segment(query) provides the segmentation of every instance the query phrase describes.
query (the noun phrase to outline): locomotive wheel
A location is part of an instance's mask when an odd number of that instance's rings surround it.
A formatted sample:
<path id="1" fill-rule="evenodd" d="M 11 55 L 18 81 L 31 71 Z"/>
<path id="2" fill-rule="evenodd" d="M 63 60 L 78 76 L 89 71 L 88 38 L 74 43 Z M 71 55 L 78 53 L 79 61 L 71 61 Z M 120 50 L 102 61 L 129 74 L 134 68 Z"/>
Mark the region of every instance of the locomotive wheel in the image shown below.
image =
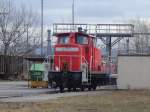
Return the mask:
<path id="1" fill-rule="evenodd" d="M 89 85 L 88 90 L 91 91 L 91 86 L 90 87 Z"/>
<path id="2" fill-rule="evenodd" d="M 73 89 L 73 91 L 76 91 L 77 90 L 75 86 Z"/>
<path id="3" fill-rule="evenodd" d="M 82 85 L 80 89 L 82 90 L 80 91 L 84 91 L 84 89 L 85 89 Z"/>
<path id="4" fill-rule="evenodd" d="M 60 93 L 63 93 L 64 91 L 64 87 L 62 85 L 58 88 L 60 88 Z"/>
<path id="5" fill-rule="evenodd" d="M 95 90 L 96 90 L 96 87 L 98 86 L 94 85 L 93 85 L 92 89 Z"/>
<path id="6" fill-rule="evenodd" d="M 68 92 L 71 92 L 71 87 L 68 87 Z"/>
<path id="7" fill-rule="evenodd" d="M 97 84 L 93 83 L 92 85 L 92 89 L 95 90 L 96 90 Z"/>

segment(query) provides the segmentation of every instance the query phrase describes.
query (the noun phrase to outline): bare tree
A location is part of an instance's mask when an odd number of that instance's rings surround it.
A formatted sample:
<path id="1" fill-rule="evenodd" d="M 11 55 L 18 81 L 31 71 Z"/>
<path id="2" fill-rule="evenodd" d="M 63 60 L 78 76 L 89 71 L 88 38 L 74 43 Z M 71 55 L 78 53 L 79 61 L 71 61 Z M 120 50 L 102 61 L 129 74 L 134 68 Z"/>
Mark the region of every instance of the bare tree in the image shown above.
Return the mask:
<path id="1" fill-rule="evenodd" d="M 5 1 L 6 0 L 2 0 L 1 2 L 0 0 L 0 5 L 4 6 L 6 7 L 2 7 L 2 11 L 6 13 L 0 13 L 0 40 L 2 44 L 2 50 L 4 55 L 13 54 L 11 53 L 15 54 L 21 52 L 26 52 L 26 50 L 30 50 L 26 48 L 29 47 L 29 40 L 32 38 L 34 38 L 34 35 L 36 31 L 36 27 L 35 26 L 38 22 L 36 15 L 31 9 L 28 9 L 24 6 L 19 7 L 21 8 L 16 8 L 12 1 L 8 3 L 3 1 Z"/>
<path id="2" fill-rule="evenodd" d="M 150 38 L 149 40 L 150 36 L 148 35 L 143 35 L 145 34 L 141 35 L 135 35 L 135 36 L 132 40 L 130 44 L 132 48 L 133 47 L 134 47 L 137 53 L 142 53 L 147 52 L 150 45 Z M 135 20 L 131 20 L 131 23 L 135 25 L 135 32 L 142 33 L 149 33 L 150 28 L 149 23 L 149 21 L 147 20 L 142 19 L 139 19 Z"/>
<path id="3" fill-rule="evenodd" d="M 120 49 L 124 51 L 128 51 L 127 48 L 128 44 L 127 42 L 129 42 L 129 47 L 130 51 L 129 49 L 130 53 L 132 50 L 132 53 L 147 53 L 149 52 L 150 42 L 150 35 L 144 35 L 144 33 L 149 33 L 150 31 L 150 25 L 148 20 L 142 19 L 132 19 L 134 20 L 130 20 L 127 22 L 134 25 L 134 32 L 138 33 L 142 33 L 139 35 L 134 35 L 134 37 L 133 38 L 129 38 L 129 40 L 130 41 L 127 41 L 128 38 L 124 38 L 123 42 L 122 40 L 121 43 L 119 50 Z"/>

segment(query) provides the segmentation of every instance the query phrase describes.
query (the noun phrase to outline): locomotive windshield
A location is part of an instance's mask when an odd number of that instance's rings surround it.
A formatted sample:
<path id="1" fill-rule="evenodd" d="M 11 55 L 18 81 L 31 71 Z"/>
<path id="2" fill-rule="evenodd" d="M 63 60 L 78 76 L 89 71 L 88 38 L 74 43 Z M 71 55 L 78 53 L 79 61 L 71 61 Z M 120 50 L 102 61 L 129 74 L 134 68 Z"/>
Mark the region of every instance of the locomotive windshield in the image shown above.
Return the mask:
<path id="1" fill-rule="evenodd" d="M 77 35 L 76 40 L 77 43 L 80 44 L 88 44 L 88 40 L 87 36 L 81 35 Z"/>
<path id="2" fill-rule="evenodd" d="M 60 44 L 68 44 L 69 42 L 69 35 L 65 36 L 60 36 L 59 41 Z"/>

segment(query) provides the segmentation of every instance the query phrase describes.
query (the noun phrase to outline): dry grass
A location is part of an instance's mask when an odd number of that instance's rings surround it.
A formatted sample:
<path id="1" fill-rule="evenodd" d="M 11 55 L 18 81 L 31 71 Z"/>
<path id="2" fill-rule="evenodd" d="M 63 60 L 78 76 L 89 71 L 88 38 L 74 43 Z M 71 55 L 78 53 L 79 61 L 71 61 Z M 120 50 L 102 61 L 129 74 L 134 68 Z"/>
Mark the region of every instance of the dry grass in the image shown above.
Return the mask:
<path id="1" fill-rule="evenodd" d="M 143 90 L 141 91 L 114 91 L 109 93 L 111 94 L 99 95 L 92 95 L 80 96 L 64 98 L 61 98 L 57 100 L 51 100 L 47 102 L 35 103 L 0 103 L 0 112 L 150 112 L 150 91 Z"/>

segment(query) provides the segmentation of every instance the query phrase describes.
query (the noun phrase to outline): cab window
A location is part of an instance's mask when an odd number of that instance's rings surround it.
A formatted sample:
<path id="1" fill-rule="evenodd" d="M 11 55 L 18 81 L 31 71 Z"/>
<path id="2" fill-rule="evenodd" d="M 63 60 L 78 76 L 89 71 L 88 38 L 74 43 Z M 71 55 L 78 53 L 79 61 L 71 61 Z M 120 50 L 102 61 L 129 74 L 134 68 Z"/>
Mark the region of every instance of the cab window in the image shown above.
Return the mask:
<path id="1" fill-rule="evenodd" d="M 59 44 L 68 44 L 69 42 L 69 36 L 60 36 L 59 39 Z"/>
<path id="2" fill-rule="evenodd" d="M 76 38 L 77 45 L 78 44 L 88 44 L 88 37 L 86 36 L 81 35 L 77 35 Z"/>

